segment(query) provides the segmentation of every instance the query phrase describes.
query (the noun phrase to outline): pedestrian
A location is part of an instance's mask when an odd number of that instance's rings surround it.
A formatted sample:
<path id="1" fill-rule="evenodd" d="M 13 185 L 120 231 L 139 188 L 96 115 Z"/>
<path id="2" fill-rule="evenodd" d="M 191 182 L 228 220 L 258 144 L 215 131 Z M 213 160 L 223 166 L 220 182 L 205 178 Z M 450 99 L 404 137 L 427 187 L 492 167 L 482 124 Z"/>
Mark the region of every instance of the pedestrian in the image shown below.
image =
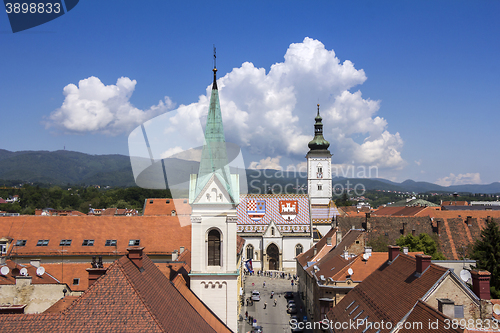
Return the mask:
<path id="1" fill-rule="evenodd" d="M 248 311 L 246 311 L 245 314 L 245 319 L 248 320 Z"/>
<path id="2" fill-rule="evenodd" d="M 294 284 L 294 280 L 291 280 L 291 285 L 293 288 Z"/>
<path id="3" fill-rule="evenodd" d="M 265 302 L 264 304 L 264 308 L 265 310 L 267 306 L 267 302 Z"/>
<path id="4" fill-rule="evenodd" d="M 263 283 L 263 288 L 265 288 L 266 284 L 265 280 Z"/>
<path id="5" fill-rule="evenodd" d="M 278 300 L 274 299 L 274 307 L 278 306 L 277 305 L 277 301 Z"/>

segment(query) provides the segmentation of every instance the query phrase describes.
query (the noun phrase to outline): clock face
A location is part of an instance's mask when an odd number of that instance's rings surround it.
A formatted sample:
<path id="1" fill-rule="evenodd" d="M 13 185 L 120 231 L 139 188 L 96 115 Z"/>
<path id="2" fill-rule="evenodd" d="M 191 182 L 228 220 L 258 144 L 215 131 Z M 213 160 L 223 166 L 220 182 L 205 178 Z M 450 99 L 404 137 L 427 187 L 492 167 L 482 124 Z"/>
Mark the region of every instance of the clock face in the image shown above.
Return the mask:
<path id="1" fill-rule="evenodd" d="M 322 178 L 323 176 L 322 172 L 317 172 L 317 178 Z"/>

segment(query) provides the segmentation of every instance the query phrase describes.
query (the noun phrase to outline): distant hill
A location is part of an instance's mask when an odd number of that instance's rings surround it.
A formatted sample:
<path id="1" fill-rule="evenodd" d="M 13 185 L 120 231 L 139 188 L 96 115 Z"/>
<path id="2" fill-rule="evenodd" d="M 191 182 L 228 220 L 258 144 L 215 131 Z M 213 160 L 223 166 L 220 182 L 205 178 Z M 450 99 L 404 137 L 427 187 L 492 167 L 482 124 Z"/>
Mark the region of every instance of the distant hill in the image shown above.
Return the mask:
<path id="1" fill-rule="evenodd" d="M 0 181 L 0 185 L 7 184 L 13 181 L 54 184 L 59 185 L 73 184 L 98 185 L 118 187 L 125 187 L 136 186 L 134 179 L 129 156 L 121 155 L 93 155 L 64 150 L 54 151 L 20 151 L 16 152 L 0 149 Z M 417 182 L 409 179 L 399 183 L 379 178 L 344 178 L 340 177 L 333 179 L 334 188 L 341 189 L 349 182 L 351 189 L 358 184 L 362 184 L 366 190 L 380 190 L 425 193 L 423 192 L 463 192 L 493 194 L 500 193 L 500 182 L 484 185 L 458 185 L 446 187 L 427 182 Z M 306 178 L 275 170 L 246 170 L 248 188 L 251 193 L 264 193 L 268 191 L 270 185 L 275 184 L 276 191 L 287 186 L 288 192 L 295 192 L 306 186 Z M 199 163 L 193 162 L 186 166 L 186 160 L 181 163 L 170 160 L 168 164 L 167 172 L 170 176 L 175 175 L 180 179 L 169 179 L 170 185 L 183 182 L 190 173 L 196 173 Z M 267 183 L 267 190 L 263 185 Z"/>

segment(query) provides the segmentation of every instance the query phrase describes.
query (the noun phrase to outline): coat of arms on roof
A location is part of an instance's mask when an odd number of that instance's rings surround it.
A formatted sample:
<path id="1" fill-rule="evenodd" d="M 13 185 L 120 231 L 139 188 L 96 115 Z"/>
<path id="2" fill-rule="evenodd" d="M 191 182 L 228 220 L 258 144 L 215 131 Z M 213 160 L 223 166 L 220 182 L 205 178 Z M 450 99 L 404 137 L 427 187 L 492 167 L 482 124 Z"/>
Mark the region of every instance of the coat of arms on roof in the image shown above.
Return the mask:
<path id="1" fill-rule="evenodd" d="M 264 200 L 248 200 L 247 205 L 247 213 L 251 220 L 255 222 L 259 221 L 264 217 L 266 209 L 266 201 Z"/>
<path id="2" fill-rule="evenodd" d="M 293 221 L 297 215 L 298 213 L 298 201 L 296 200 L 281 200 L 280 202 L 279 200 L 280 213 L 285 220 L 288 221 Z"/>

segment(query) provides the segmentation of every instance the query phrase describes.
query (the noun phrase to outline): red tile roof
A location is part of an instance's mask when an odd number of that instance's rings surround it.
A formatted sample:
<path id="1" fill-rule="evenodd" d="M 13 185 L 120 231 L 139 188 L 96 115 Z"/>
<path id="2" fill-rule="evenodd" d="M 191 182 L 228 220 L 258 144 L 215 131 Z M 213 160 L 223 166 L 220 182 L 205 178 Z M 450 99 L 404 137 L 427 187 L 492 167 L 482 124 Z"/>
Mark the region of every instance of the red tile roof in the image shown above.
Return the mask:
<path id="1" fill-rule="evenodd" d="M 188 202 L 188 199 L 180 199 L 158 198 L 150 198 L 145 200 L 143 215 L 147 216 L 164 215 L 171 215 L 174 210 L 176 215 L 191 215 L 191 206 Z"/>
<path id="2" fill-rule="evenodd" d="M 400 253 L 390 265 L 387 261 L 347 294 L 327 315 L 328 319 L 334 322 L 348 322 L 362 311 L 361 320 L 368 315 L 371 322 L 390 322 L 395 325 L 407 315 L 421 298 L 443 277 L 447 269 L 433 264 L 419 277 L 415 276 L 416 268 L 416 258 Z M 348 329 L 344 332 L 357 331 Z"/>
<path id="3" fill-rule="evenodd" d="M 296 257 L 297 260 L 300 264 L 303 267 L 307 265 L 307 262 L 312 261 L 312 260 L 323 248 L 327 243 L 327 238 L 331 238 L 333 243 L 331 244 L 334 244 L 336 240 L 335 238 L 336 232 L 336 228 L 331 228 L 320 240 L 320 241 L 313 245 L 311 248 L 304 252 L 300 254 Z M 316 248 L 316 254 L 315 256 L 314 252 Z"/>
<path id="4" fill-rule="evenodd" d="M 37 276 L 37 267 L 33 266 L 30 264 L 17 264 L 11 260 L 7 260 L 5 264 L 1 265 L 0 266 L 1 267 L 7 266 L 9 269 L 9 273 L 6 275 L 0 275 L 0 285 L 15 285 L 16 281 L 15 276 L 20 276 L 20 271 L 23 267 L 27 269 L 27 275 L 32 277 L 31 284 L 56 284 L 61 283 L 55 277 L 55 276 L 51 270 L 47 269 L 45 273 L 41 276 Z"/>
<path id="5" fill-rule="evenodd" d="M 124 255 L 131 239 L 140 239 L 140 245 L 146 247 L 148 254 L 169 254 L 183 246 L 186 250 L 191 248 L 191 225 L 181 226 L 178 216 L 138 216 L 134 217 L 118 216 L 15 216 L 13 217 L 3 217 L 0 226 L 0 237 L 7 236 L 14 239 L 13 244 L 18 240 L 27 240 L 26 246 L 9 246 L 9 255 L 28 256 L 61 255 L 60 250 L 65 250 L 64 255 Z M 61 239 L 72 239 L 71 246 L 59 246 Z M 49 240 L 48 246 L 37 246 L 37 241 L 43 239 Z M 94 240 L 94 246 L 83 246 L 83 241 L 87 239 Z M 117 246 L 105 246 L 107 240 L 117 240 Z"/>
<path id="6" fill-rule="evenodd" d="M 398 332 L 404 333 L 402 332 L 415 333 L 413 332 L 434 333 L 463 332 L 465 331 L 463 329 L 451 327 L 452 319 L 425 303 L 418 299 L 417 303 L 406 320 L 404 324 L 401 324 L 402 329 Z M 430 322 L 434 326 L 428 327 Z"/>
<path id="7" fill-rule="evenodd" d="M 79 298 L 79 296 L 66 296 L 55 303 L 49 308 L 43 312 L 46 313 L 57 313 L 61 312 L 70 306 L 73 302 Z"/>
<path id="8" fill-rule="evenodd" d="M 154 263 L 144 254 L 142 260 L 143 265 L 141 270 L 126 256 L 121 257 L 110 266 L 105 274 L 96 281 L 88 290 L 61 313 L 57 314 L 9 315 L 0 315 L 0 326 L 4 332 L 19 331 L 67 332 L 71 331 L 100 332 L 174 332 L 178 333 L 189 332 L 216 332 L 209 323 L 214 317 L 204 318 L 175 287 L 156 267 Z"/>

